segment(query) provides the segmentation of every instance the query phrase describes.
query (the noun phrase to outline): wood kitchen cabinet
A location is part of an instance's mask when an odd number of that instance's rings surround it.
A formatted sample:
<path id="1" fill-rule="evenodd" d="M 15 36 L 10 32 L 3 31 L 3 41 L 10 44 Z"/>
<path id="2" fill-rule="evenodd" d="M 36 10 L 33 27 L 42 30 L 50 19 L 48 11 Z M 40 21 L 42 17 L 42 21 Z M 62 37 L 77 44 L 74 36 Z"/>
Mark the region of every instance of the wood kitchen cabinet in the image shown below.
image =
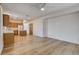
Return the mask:
<path id="1" fill-rule="evenodd" d="M 21 23 L 17 23 L 9 22 L 8 28 L 9 27 L 17 28 L 19 24 L 20 25 L 24 25 Z"/>
<path id="2" fill-rule="evenodd" d="M 14 23 L 10 22 L 8 27 L 18 28 L 16 27 L 18 27 L 17 23 Z"/>
<path id="3" fill-rule="evenodd" d="M 3 14 L 3 26 L 8 26 L 9 24 L 9 15 Z"/>
<path id="4" fill-rule="evenodd" d="M 14 44 L 14 34 L 12 33 L 3 33 L 4 44 L 4 48 L 6 48 Z"/>

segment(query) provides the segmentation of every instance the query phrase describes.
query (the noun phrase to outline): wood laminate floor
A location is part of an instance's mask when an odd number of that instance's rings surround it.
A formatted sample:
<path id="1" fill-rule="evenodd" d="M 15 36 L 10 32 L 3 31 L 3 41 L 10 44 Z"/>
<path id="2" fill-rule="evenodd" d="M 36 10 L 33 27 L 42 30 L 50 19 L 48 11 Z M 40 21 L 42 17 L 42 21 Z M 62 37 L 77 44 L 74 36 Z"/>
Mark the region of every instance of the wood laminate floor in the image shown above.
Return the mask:
<path id="1" fill-rule="evenodd" d="M 62 41 L 50 38 L 43 38 L 35 36 L 22 36 L 24 37 L 19 36 L 15 36 L 15 41 L 14 45 L 11 46 L 7 48 L 4 48 L 4 49 L 2 53 L 2 55 L 78 55 L 79 53 L 79 45 L 75 44 Z"/>

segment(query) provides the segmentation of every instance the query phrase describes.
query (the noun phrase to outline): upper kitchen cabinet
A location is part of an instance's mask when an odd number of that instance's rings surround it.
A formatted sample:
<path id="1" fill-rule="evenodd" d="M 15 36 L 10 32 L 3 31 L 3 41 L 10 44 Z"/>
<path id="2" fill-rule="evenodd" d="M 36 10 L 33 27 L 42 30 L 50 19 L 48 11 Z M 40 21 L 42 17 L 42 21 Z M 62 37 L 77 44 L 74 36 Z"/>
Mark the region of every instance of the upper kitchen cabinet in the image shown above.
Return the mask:
<path id="1" fill-rule="evenodd" d="M 9 15 L 3 14 L 3 26 L 8 26 L 9 24 Z"/>

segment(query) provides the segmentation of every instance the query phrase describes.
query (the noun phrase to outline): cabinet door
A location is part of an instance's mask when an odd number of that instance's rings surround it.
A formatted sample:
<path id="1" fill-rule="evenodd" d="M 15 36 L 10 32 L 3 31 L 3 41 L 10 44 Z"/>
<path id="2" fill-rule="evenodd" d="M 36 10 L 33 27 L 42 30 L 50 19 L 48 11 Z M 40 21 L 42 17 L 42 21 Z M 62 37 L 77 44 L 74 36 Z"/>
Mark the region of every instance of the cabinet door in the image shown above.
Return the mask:
<path id="1" fill-rule="evenodd" d="M 9 15 L 7 15 L 3 14 L 3 24 L 4 26 L 8 26 L 9 24 Z"/>
<path id="2" fill-rule="evenodd" d="M 5 33 L 3 34 L 4 44 L 4 48 L 6 48 L 14 44 L 14 34 L 12 33 Z"/>

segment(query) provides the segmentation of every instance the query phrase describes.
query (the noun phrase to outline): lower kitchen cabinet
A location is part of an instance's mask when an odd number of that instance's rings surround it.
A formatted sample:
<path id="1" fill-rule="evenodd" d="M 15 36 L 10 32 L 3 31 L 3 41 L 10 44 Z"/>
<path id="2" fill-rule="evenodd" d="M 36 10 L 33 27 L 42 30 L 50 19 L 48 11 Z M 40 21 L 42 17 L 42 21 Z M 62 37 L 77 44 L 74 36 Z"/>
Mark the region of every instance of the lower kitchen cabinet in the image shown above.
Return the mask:
<path id="1" fill-rule="evenodd" d="M 5 33 L 3 34 L 4 44 L 4 48 L 6 48 L 14 44 L 14 33 Z"/>

